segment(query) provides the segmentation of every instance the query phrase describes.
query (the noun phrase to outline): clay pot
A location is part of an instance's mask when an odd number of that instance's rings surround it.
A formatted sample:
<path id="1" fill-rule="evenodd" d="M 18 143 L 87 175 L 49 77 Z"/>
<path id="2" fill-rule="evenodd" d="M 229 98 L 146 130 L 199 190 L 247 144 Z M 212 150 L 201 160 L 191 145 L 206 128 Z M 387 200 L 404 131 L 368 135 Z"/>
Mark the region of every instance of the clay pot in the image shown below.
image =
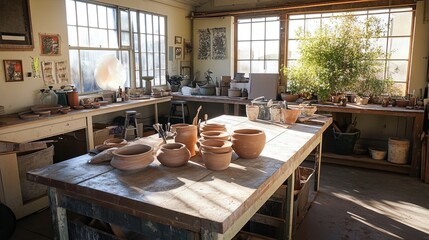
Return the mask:
<path id="1" fill-rule="evenodd" d="M 184 125 L 180 126 L 175 126 L 175 132 L 177 133 L 175 137 L 175 142 L 182 143 L 186 146 L 192 156 L 196 155 L 195 154 L 195 145 L 197 141 L 197 126 L 193 125 L 188 125 L 182 126 Z"/>
<path id="2" fill-rule="evenodd" d="M 103 143 L 103 145 L 107 145 L 113 147 L 121 147 L 127 145 L 127 140 L 126 140 L 122 138 L 110 138 L 106 139 Z"/>
<path id="3" fill-rule="evenodd" d="M 226 169 L 228 168 L 232 158 L 232 149 L 228 152 L 224 153 L 217 153 L 209 152 L 202 150 L 201 152 L 204 163 L 206 168 L 208 169 L 217 171 Z"/>
<path id="4" fill-rule="evenodd" d="M 270 108 L 270 120 L 274 122 L 280 122 L 281 118 L 281 109 L 279 108 Z"/>
<path id="5" fill-rule="evenodd" d="M 174 124 L 170 126 L 170 132 L 174 133 L 176 132 L 176 128 L 187 126 L 191 125 L 190 124 L 184 123 L 177 123 L 179 124 Z"/>
<path id="6" fill-rule="evenodd" d="M 234 131 L 231 137 L 232 146 L 237 155 L 243 158 L 249 159 L 250 158 L 254 158 L 258 157 L 261 153 L 265 145 L 266 137 L 265 132 L 261 130 L 255 129 L 239 129 Z"/>
<path id="7" fill-rule="evenodd" d="M 214 123 L 209 123 L 205 124 L 200 127 L 200 131 L 202 132 L 209 131 L 227 131 L 225 125 L 226 124 Z"/>
<path id="8" fill-rule="evenodd" d="M 230 134 L 228 132 L 224 131 L 205 131 L 201 133 L 200 134 L 202 139 L 206 140 L 210 139 L 225 140 L 229 140 Z"/>
<path id="9" fill-rule="evenodd" d="M 296 102 L 298 100 L 299 96 L 298 94 L 282 93 L 281 94 L 282 100 L 289 102 Z"/>
<path id="10" fill-rule="evenodd" d="M 304 106 L 301 112 L 304 116 L 313 116 L 316 111 L 317 111 L 317 107 L 315 106 Z"/>
<path id="11" fill-rule="evenodd" d="M 246 105 L 246 114 L 247 118 L 251 121 L 255 121 L 257 118 L 259 114 L 259 106 L 255 105 Z"/>
<path id="12" fill-rule="evenodd" d="M 200 149 L 205 151 L 208 152 L 219 153 L 223 153 L 231 151 L 232 147 L 232 143 L 228 141 L 218 140 L 212 139 L 208 139 L 210 140 L 202 140 L 200 143 Z"/>
<path id="13" fill-rule="evenodd" d="M 132 145 L 128 145 L 117 149 L 112 152 L 113 158 L 111 162 L 111 165 L 116 168 L 122 170 L 138 170 L 144 168 L 154 161 L 152 153 L 153 151 L 153 147 L 143 144 L 134 144 Z"/>
<path id="14" fill-rule="evenodd" d="M 189 151 L 185 145 L 181 143 L 169 143 L 162 145 L 156 154 L 157 159 L 165 166 L 170 167 L 179 167 L 185 165 L 189 160 L 191 156 L 190 152 Z"/>
<path id="15" fill-rule="evenodd" d="M 283 118 L 283 122 L 287 124 L 292 124 L 296 122 L 301 113 L 301 109 L 295 108 L 297 109 L 291 108 L 289 109 L 281 109 L 281 111 Z"/>

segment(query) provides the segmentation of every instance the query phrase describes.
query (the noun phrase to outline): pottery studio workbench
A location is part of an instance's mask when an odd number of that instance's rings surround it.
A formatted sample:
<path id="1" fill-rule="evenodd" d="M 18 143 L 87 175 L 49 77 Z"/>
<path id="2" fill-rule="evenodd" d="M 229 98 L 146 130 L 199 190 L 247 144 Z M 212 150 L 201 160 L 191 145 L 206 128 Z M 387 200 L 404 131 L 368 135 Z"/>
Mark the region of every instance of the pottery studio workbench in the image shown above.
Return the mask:
<path id="1" fill-rule="evenodd" d="M 157 104 L 170 101 L 171 97 L 163 97 L 161 98 L 154 98 L 143 100 L 131 100 L 127 102 L 110 104 L 94 109 L 73 110 L 67 114 L 60 114 L 60 113 L 34 120 L 23 120 L 18 118 L 17 114 L 7 115 L 0 116 L 0 141 L 7 141 L 20 143 L 34 141 L 82 129 L 86 129 L 86 134 L 88 149 L 94 148 L 93 127 L 93 117 L 95 116 L 147 106 L 154 106 L 155 121 L 157 121 L 158 110 Z M 18 219 L 45 207 L 49 204 L 46 196 L 24 203 L 22 200 L 22 196 L 19 177 L 19 171 L 16 153 L 0 155 L 0 201 L 5 204 L 13 210 Z"/>
<path id="2" fill-rule="evenodd" d="M 193 159 L 184 166 L 177 168 L 169 168 L 162 165 L 156 160 L 146 168 L 137 172 L 123 172 L 112 167 L 108 163 L 97 165 L 87 164 L 90 155 L 85 155 L 29 172 L 26 176 L 29 180 L 49 186 L 49 195 L 56 237 L 60 239 L 67 239 L 77 233 L 82 234 L 89 230 L 86 225 L 68 222 L 66 213 L 70 211 L 127 228 L 132 231 L 147 235 L 152 239 L 231 239 L 286 180 L 288 185 L 285 201 L 286 217 L 283 227 L 284 239 L 291 239 L 294 179 L 294 172 L 310 153 L 315 151 L 315 191 L 319 186 L 321 145 L 323 132 L 332 122 L 332 118 L 322 117 L 314 120 L 312 124 L 277 125 L 259 121 L 252 122 L 243 117 L 223 115 L 208 121 L 226 124 L 228 132 L 241 128 L 255 128 L 264 130 L 267 137 L 265 148 L 257 159 L 240 159 L 235 154 L 228 169 L 221 171 L 207 170 L 202 163 Z"/>

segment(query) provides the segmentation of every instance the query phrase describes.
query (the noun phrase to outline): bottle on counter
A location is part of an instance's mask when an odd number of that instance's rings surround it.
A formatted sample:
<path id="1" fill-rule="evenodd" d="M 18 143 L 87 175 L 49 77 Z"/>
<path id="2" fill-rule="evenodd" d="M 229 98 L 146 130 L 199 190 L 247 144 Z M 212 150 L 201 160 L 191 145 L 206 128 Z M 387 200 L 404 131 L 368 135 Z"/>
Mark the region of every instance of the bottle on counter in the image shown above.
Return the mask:
<path id="1" fill-rule="evenodd" d="M 125 87 L 125 89 L 123 97 L 123 101 L 129 101 L 129 87 Z"/>
<path id="2" fill-rule="evenodd" d="M 119 85 L 118 91 L 116 95 L 116 102 L 122 102 L 123 100 L 122 95 L 123 95 L 121 87 Z"/>

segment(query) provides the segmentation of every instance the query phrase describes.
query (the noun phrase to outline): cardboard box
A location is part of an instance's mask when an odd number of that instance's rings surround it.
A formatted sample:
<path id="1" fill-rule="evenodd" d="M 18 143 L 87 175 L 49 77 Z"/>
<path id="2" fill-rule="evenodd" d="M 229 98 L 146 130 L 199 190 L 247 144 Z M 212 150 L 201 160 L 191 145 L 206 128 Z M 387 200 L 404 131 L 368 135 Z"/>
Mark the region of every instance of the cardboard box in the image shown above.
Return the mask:
<path id="1" fill-rule="evenodd" d="M 93 132 L 94 142 L 94 146 L 101 145 L 102 145 L 105 140 L 109 138 L 113 138 L 114 136 L 114 134 L 112 130 L 114 128 L 116 128 L 116 126 L 111 126 L 107 124 L 98 123 L 94 123 L 93 126 Z"/>

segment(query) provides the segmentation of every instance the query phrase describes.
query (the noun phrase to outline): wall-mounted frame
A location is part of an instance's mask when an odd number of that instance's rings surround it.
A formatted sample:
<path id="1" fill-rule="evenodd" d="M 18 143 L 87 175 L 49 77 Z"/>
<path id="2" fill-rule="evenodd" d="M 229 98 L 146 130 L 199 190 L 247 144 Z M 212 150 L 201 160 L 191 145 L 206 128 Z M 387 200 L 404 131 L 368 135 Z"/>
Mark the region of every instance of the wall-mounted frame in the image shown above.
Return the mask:
<path id="1" fill-rule="evenodd" d="M 33 38 L 32 33 L 30 12 L 28 0 L 17 0 L 13 1 L 5 0 L 0 0 L 0 50 L 31 50 L 34 48 L 33 43 Z"/>
<path id="2" fill-rule="evenodd" d="M 6 82 L 10 82 L 23 81 L 24 79 L 22 65 L 22 61 L 20 60 L 3 60 L 4 64 L 4 69 Z"/>
<path id="3" fill-rule="evenodd" d="M 181 59 L 182 57 L 182 48 L 180 47 L 175 47 L 175 58 L 177 59 Z"/>
<path id="4" fill-rule="evenodd" d="M 40 41 L 40 53 L 41 55 L 58 56 L 61 54 L 60 49 L 61 49 L 60 44 L 61 40 L 59 34 L 45 34 L 39 33 Z"/>
<path id="5" fill-rule="evenodd" d="M 182 37 L 180 36 L 175 36 L 175 44 L 182 44 Z"/>

